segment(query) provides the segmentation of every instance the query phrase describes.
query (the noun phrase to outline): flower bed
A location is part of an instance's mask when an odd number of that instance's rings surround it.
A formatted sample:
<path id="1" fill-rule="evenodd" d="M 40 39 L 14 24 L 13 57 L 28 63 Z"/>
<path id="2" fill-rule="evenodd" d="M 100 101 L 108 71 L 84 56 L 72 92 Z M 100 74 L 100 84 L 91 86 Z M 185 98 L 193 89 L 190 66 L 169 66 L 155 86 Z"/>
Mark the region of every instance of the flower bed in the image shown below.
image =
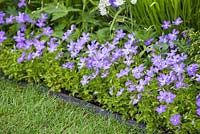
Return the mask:
<path id="1" fill-rule="evenodd" d="M 180 17 L 172 21 L 168 20 L 164 21 L 161 27 L 164 31 L 160 36 L 148 37 L 148 39 L 144 39 L 135 32 L 130 33 L 121 29 L 115 31 L 111 37 L 105 42 L 96 40 L 94 33 L 83 32 L 77 39 L 77 32 L 78 30 L 74 24 L 63 34 L 60 37 L 48 23 L 49 15 L 42 12 L 40 17 L 33 18 L 28 14 L 19 11 L 18 15 L 5 14 L 2 10 L 0 13 L 0 21 L 2 29 L 6 29 L 0 31 L 0 41 L 1 45 L 0 62 L 1 60 L 0 70 L 10 77 L 19 80 L 25 80 L 29 82 L 37 82 L 42 83 L 48 87 L 53 91 L 64 91 L 72 95 L 94 103 L 114 112 L 122 114 L 125 118 L 137 120 L 139 122 L 145 122 L 149 131 L 161 131 L 179 133 L 198 133 L 200 126 L 200 72 L 198 60 L 194 57 L 194 53 L 200 52 L 199 48 L 195 49 L 194 44 L 199 44 L 199 38 L 190 36 L 191 32 L 187 31 L 182 32 L 176 29 L 184 22 Z M 25 1 L 21 1 L 18 6 L 22 7 L 26 5 Z"/>

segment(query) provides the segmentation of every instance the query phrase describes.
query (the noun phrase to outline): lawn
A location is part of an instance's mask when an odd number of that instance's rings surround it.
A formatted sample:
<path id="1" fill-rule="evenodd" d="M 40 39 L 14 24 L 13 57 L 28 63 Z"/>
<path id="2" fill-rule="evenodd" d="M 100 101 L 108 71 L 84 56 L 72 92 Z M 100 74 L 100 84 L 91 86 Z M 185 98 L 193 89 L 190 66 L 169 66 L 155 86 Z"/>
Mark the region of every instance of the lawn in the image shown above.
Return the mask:
<path id="1" fill-rule="evenodd" d="M 0 80 L 0 106 L 0 133 L 5 134 L 58 134 L 102 134 L 125 134 L 129 133 L 134 134 L 146 133 L 139 128 L 128 126 L 124 123 L 120 123 L 112 117 L 108 118 L 95 114 L 91 111 L 85 108 L 72 103 L 62 101 L 58 98 L 54 97 L 48 95 L 41 86 L 29 85 L 24 85 L 11 81 L 6 80 L 1 77 Z"/>

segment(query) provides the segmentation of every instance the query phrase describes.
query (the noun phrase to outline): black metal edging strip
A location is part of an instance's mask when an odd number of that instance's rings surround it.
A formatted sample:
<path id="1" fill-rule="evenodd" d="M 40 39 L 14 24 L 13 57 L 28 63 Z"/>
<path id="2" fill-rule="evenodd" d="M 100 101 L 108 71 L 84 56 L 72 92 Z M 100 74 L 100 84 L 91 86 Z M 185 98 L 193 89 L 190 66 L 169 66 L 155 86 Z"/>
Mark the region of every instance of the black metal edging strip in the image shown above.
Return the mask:
<path id="1" fill-rule="evenodd" d="M 99 114 L 103 116 L 108 117 L 112 116 L 113 117 L 118 121 L 121 123 L 124 122 L 128 125 L 130 126 L 134 125 L 139 127 L 140 129 L 144 129 L 146 128 L 145 124 L 139 123 L 135 122 L 137 121 L 131 120 L 123 120 L 123 119 L 121 115 L 117 113 L 113 113 L 107 110 L 103 109 L 102 108 L 91 103 L 89 103 L 83 100 L 70 96 L 67 95 L 63 93 L 57 92 L 53 92 L 48 89 L 48 88 L 41 85 L 40 86 L 44 89 L 43 91 L 50 94 L 52 96 L 56 96 L 67 102 L 70 102 L 75 103 L 81 106 L 83 106 L 89 110 L 92 110 L 94 113 Z M 13 79 L 9 79 L 3 72 L 0 72 L 0 77 L 1 75 L 4 79 L 8 80 L 12 80 Z M 26 85 L 30 84 L 25 81 L 16 81 L 19 83 L 26 86 Z M 39 84 L 33 83 L 34 85 L 38 85 Z"/>
<path id="2" fill-rule="evenodd" d="M 52 95 L 53 95 L 57 96 L 65 101 L 69 102 L 76 103 L 81 106 L 83 106 L 90 110 L 94 111 L 94 113 L 99 114 L 106 117 L 112 116 L 113 117 L 119 121 L 121 124 L 123 121 L 123 119 L 121 115 L 117 113 L 113 113 L 107 110 L 103 109 L 102 108 L 91 103 L 89 103 L 83 100 L 70 96 L 67 95 L 62 93 L 56 92 L 51 92 L 50 90 L 49 94 Z M 137 123 L 136 121 L 132 120 L 125 120 L 125 123 L 130 126 L 134 125 L 137 126 L 142 129 L 145 129 L 145 124 Z"/>

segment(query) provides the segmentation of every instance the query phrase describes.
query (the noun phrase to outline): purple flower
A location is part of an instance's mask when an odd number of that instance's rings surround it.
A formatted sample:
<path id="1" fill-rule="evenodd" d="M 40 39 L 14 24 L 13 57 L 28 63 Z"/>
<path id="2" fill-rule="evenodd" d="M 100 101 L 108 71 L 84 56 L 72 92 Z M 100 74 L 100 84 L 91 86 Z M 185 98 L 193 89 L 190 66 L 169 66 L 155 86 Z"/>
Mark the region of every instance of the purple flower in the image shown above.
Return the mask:
<path id="1" fill-rule="evenodd" d="M 71 57 L 76 57 L 84 47 L 85 44 L 89 41 L 90 37 L 89 38 L 89 33 L 85 33 L 83 32 L 81 37 L 77 40 L 77 42 L 70 41 L 70 45 L 68 45 L 68 50 L 71 54 Z"/>
<path id="2" fill-rule="evenodd" d="M 29 15 L 27 14 L 23 14 L 25 13 L 18 12 L 18 16 L 15 17 L 15 18 L 18 23 L 23 23 L 31 21 Z"/>
<path id="3" fill-rule="evenodd" d="M 116 60 L 122 56 L 123 52 L 121 49 L 115 49 L 114 53 L 113 51 L 112 54 L 112 61 L 111 59 L 112 62 Z"/>
<path id="4" fill-rule="evenodd" d="M 169 75 L 170 75 L 171 82 L 178 80 L 177 79 L 177 78 L 174 73 L 174 71 L 170 71 Z"/>
<path id="5" fill-rule="evenodd" d="M 99 74 L 99 69 L 97 68 L 93 69 L 95 70 L 95 72 L 91 74 L 90 79 L 95 79 Z"/>
<path id="6" fill-rule="evenodd" d="M 108 49 L 111 53 L 112 50 L 116 49 L 116 44 L 115 43 L 111 43 L 107 42 L 108 45 Z"/>
<path id="7" fill-rule="evenodd" d="M 175 97 L 176 97 L 176 95 L 169 92 L 167 92 L 167 95 L 165 97 L 166 104 L 167 102 L 168 104 L 173 102 Z"/>
<path id="8" fill-rule="evenodd" d="M 199 108 L 200 106 L 200 97 L 198 100 L 197 98 L 196 104 Z"/>
<path id="9" fill-rule="evenodd" d="M 151 68 L 150 70 L 146 70 L 146 74 L 147 76 L 152 77 L 154 76 L 154 71 Z M 152 67 L 151 67 L 152 68 Z"/>
<path id="10" fill-rule="evenodd" d="M 160 114 L 166 112 L 167 106 L 165 105 L 160 105 L 160 106 L 156 108 L 157 113 Z"/>
<path id="11" fill-rule="evenodd" d="M 166 92 L 165 91 L 161 91 L 159 92 L 160 96 L 157 96 L 157 99 L 161 102 L 165 99 L 166 95 Z"/>
<path id="12" fill-rule="evenodd" d="M 116 8 L 120 7 L 119 6 L 115 4 L 116 0 L 109 0 L 110 5 Z"/>
<path id="13" fill-rule="evenodd" d="M 126 34 L 126 33 L 123 32 L 123 30 L 117 30 L 116 33 L 116 38 L 118 38 L 118 40 L 124 38 Z"/>
<path id="14" fill-rule="evenodd" d="M 25 59 L 26 54 L 27 53 L 23 52 L 20 58 L 17 59 L 17 62 L 20 63 L 24 61 Z"/>
<path id="15" fill-rule="evenodd" d="M 191 65 L 187 67 L 187 70 L 188 76 L 195 76 L 195 74 L 197 71 L 199 66 L 197 65 L 199 64 L 191 64 Z"/>
<path id="16" fill-rule="evenodd" d="M 179 25 L 184 21 L 179 17 L 174 21 L 172 22 L 173 24 L 178 26 Z"/>
<path id="17" fill-rule="evenodd" d="M 140 66 L 136 67 L 132 70 L 132 75 L 137 79 L 141 78 L 141 77 L 145 75 L 142 73 L 144 70 L 144 65 L 142 63 Z"/>
<path id="18" fill-rule="evenodd" d="M 34 59 L 41 56 L 42 55 L 42 51 L 38 51 L 38 49 L 36 52 L 32 53 L 32 59 Z"/>
<path id="19" fill-rule="evenodd" d="M 152 77 L 146 76 L 145 77 L 144 82 L 146 83 L 144 84 L 149 84 L 150 81 L 152 81 Z"/>
<path id="20" fill-rule="evenodd" d="M 14 38 L 16 42 L 21 42 L 25 41 L 24 35 L 25 34 L 20 31 L 18 31 L 17 34 L 17 36 L 12 37 Z"/>
<path id="21" fill-rule="evenodd" d="M 47 42 L 44 40 L 42 40 L 40 41 L 36 39 L 35 38 L 33 43 L 37 51 L 40 52 L 45 48 L 45 45 L 43 45 Z"/>
<path id="22" fill-rule="evenodd" d="M 138 46 L 132 46 L 132 44 L 131 44 L 127 42 L 126 44 L 125 42 L 124 49 L 122 49 L 124 55 L 126 56 L 130 54 L 136 54 L 137 52 L 137 50 Z"/>
<path id="23" fill-rule="evenodd" d="M 185 72 L 184 68 L 185 66 L 185 64 L 183 62 L 179 64 L 175 64 L 173 67 L 173 70 L 179 75 Z"/>
<path id="24" fill-rule="evenodd" d="M 5 32 L 4 31 L 0 31 L 0 43 L 2 43 L 5 39 L 6 41 L 7 37 L 5 37 Z"/>
<path id="25" fill-rule="evenodd" d="M 41 28 L 45 26 L 45 20 L 41 18 L 40 17 L 37 21 L 36 26 L 39 26 L 37 27 Z"/>
<path id="26" fill-rule="evenodd" d="M 17 59 L 17 62 L 20 63 L 24 61 L 24 59 L 25 58 L 21 57 Z"/>
<path id="27" fill-rule="evenodd" d="M 161 27 L 164 29 L 167 29 L 171 27 L 171 22 L 169 21 L 164 21 Z"/>
<path id="28" fill-rule="evenodd" d="M 132 92 L 132 91 L 136 90 L 136 85 L 131 84 L 127 89 L 128 92 Z"/>
<path id="29" fill-rule="evenodd" d="M 76 42 L 79 43 L 79 41 L 83 44 L 87 43 L 90 39 L 90 34 L 88 33 L 83 32 L 81 38 L 80 36 L 80 40 Z M 73 26 L 72 24 L 72 28 L 76 28 Z"/>
<path id="30" fill-rule="evenodd" d="M 162 43 L 167 43 L 168 41 L 168 39 L 166 35 L 165 36 L 163 32 L 162 34 L 163 35 L 159 37 L 159 42 Z"/>
<path id="31" fill-rule="evenodd" d="M 57 49 L 57 45 L 49 45 L 51 46 L 46 49 L 51 53 L 55 52 Z"/>
<path id="32" fill-rule="evenodd" d="M 70 35 L 72 34 L 76 27 L 75 25 L 71 25 L 71 29 L 69 30 L 67 30 L 67 33 L 66 31 L 62 37 L 62 40 L 67 40 Z"/>
<path id="33" fill-rule="evenodd" d="M 180 61 L 183 61 L 187 59 L 187 55 L 183 53 L 181 53 L 179 57 L 180 57 Z"/>
<path id="34" fill-rule="evenodd" d="M 181 122 L 181 115 L 179 114 L 175 114 L 177 115 L 173 115 L 170 119 L 171 124 L 175 126 L 180 124 Z"/>
<path id="35" fill-rule="evenodd" d="M 84 75 L 83 78 L 83 80 L 81 80 L 81 84 L 84 86 L 89 83 L 90 76 L 88 76 Z"/>
<path id="36" fill-rule="evenodd" d="M 185 38 L 187 37 L 187 32 L 184 31 L 180 34 Z"/>
<path id="37" fill-rule="evenodd" d="M 47 20 L 48 19 L 48 15 L 44 13 L 43 14 L 42 12 L 41 17 L 43 20 Z"/>
<path id="38" fill-rule="evenodd" d="M 105 71 L 107 72 L 102 73 L 101 78 L 105 78 L 109 75 L 109 71 Z"/>
<path id="39" fill-rule="evenodd" d="M 4 24 L 4 18 L 3 18 L 6 14 L 2 11 L 0 11 L 0 24 Z"/>
<path id="40" fill-rule="evenodd" d="M 57 60 L 62 56 L 64 55 L 64 52 L 60 52 L 60 54 L 59 52 L 55 58 Z"/>
<path id="41" fill-rule="evenodd" d="M 158 70 L 161 70 L 167 67 L 168 67 L 167 62 L 163 59 L 162 58 L 160 55 L 158 56 L 154 54 L 153 55 L 153 56 L 151 60 L 154 66 L 156 66 Z"/>
<path id="42" fill-rule="evenodd" d="M 151 44 L 154 40 L 154 38 L 150 38 L 150 39 L 145 40 L 145 45 L 147 46 L 151 45 Z"/>
<path id="43" fill-rule="evenodd" d="M 166 75 L 164 74 L 160 74 L 157 78 L 159 82 L 159 86 L 162 86 L 160 87 L 167 85 L 168 85 L 172 82 L 170 77 L 167 73 Z"/>
<path id="44" fill-rule="evenodd" d="M 184 80 L 178 80 L 180 81 L 176 81 L 176 89 L 179 89 L 183 87 L 188 87 L 188 84 L 186 84 L 182 81 Z"/>
<path id="45" fill-rule="evenodd" d="M 62 65 L 62 68 L 66 69 L 64 68 L 70 69 L 70 70 L 74 68 L 74 63 L 72 62 L 67 62 L 67 63 Z"/>
<path id="46" fill-rule="evenodd" d="M 18 7 L 21 8 L 26 6 L 26 1 L 24 0 L 20 0 L 19 4 L 18 2 Z"/>
<path id="47" fill-rule="evenodd" d="M 124 88 L 120 88 L 120 91 L 117 92 L 117 96 L 121 96 L 124 90 Z"/>
<path id="48" fill-rule="evenodd" d="M 43 28 L 43 34 L 49 36 L 52 34 L 53 34 L 54 31 L 53 31 L 51 27 L 45 27 L 47 28 Z"/>
<path id="49" fill-rule="evenodd" d="M 128 34 L 128 39 L 129 37 L 130 44 L 134 43 L 135 39 L 135 33 L 130 33 L 132 34 Z"/>
<path id="50" fill-rule="evenodd" d="M 25 44 L 24 42 L 17 42 L 16 46 L 18 50 L 20 50 L 24 48 Z"/>
<path id="51" fill-rule="evenodd" d="M 132 59 L 132 56 L 124 56 L 126 57 L 126 61 L 124 61 L 124 65 L 125 63 L 128 67 L 129 66 L 133 63 L 134 63 L 134 60 L 130 60 Z"/>
<path id="52" fill-rule="evenodd" d="M 132 102 L 133 105 L 136 105 L 139 101 L 139 99 L 133 99 Z"/>
<path id="53" fill-rule="evenodd" d="M 128 86 L 132 84 L 132 81 L 131 80 L 127 80 L 125 83 L 125 86 Z"/>
<path id="54" fill-rule="evenodd" d="M 59 42 L 54 42 L 58 39 L 55 37 L 52 38 L 51 37 L 49 42 L 46 43 L 50 46 L 46 49 L 51 53 L 52 53 L 56 51 L 57 49 L 58 44 L 59 46 Z"/>
<path id="55" fill-rule="evenodd" d="M 122 69 L 119 71 L 121 72 L 116 74 L 116 75 L 118 79 L 124 76 L 128 76 L 128 72 L 129 73 L 131 69 L 127 67 L 128 68 Z"/>
<path id="56" fill-rule="evenodd" d="M 95 55 L 97 51 L 96 49 L 98 48 L 98 43 L 96 41 L 92 41 L 91 45 L 87 45 L 88 50 L 85 52 L 87 53 L 89 57 L 91 57 Z"/>
<path id="57" fill-rule="evenodd" d="M 86 62 L 87 58 L 83 57 L 85 58 L 81 57 L 80 58 L 80 62 L 78 64 L 78 68 L 81 69 L 86 65 Z"/>
<path id="58" fill-rule="evenodd" d="M 175 29 L 174 28 L 171 34 L 170 32 L 167 36 L 167 37 L 169 41 L 173 41 L 177 39 L 178 36 L 177 36 L 179 33 L 179 31 Z"/>
<path id="59" fill-rule="evenodd" d="M 23 32 L 27 31 L 26 30 L 26 25 L 23 23 L 21 23 L 20 27 L 20 31 Z"/>
<path id="60" fill-rule="evenodd" d="M 32 46 L 33 43 L 32 40 L 27 40 L 29 39 L 25 40 L 25 43 L 23 47 L 24 50 L 30 50 Z"/>
<path id="61" fill-rule="evenodd" d="M 141 94 L 138 94 L 136 99 L 134 98 L 132 99 L 132 103 L 133 105 L 137 104 L 140 100 L 141 98 Z"/>
<path id="62" fill-rule="evenodd" d="M 161 103 L 163 99 L 164 100 L 168 103 L 168 104 L 173 102 L 173 101 L 176 96 L 177 95 L 170 93 L 172 92 L 163 91 L 161 91 L 159 92 L 160 96 L 157 96 L 157 98 Z"/>
<path id="63" fill-rule="evenodd" d="M 136 89 L 139 93 L 140 92 L 144 91 L 145 86 L 144 85 L 140 83 L 139 85 L 136 85 Z"/>
<path id="64" fill-rule="evenodd" d="M 32 60 L 32 53 L 30 53 L 28 54 L 26 59 L 29 61 L 30 60 Z"/>
<path id="65" fill-rule="evenodd" d="M 196 97 L 196 99 L 200 98 L 200 92 Z"/>
<path id="66" fill-rule="evenodd" d="M 198 74 L 196 74 L 196 81 L 199 82 L 200 82 L 200 75 Z"/>
<path id="67" fill-rule="evenodd" d="M 12 24 L 15 18 L 13 15 L 9 15 L 11 16 L 8 18 L 6 18 L 6 24 Z"/>
<path id="68" fill-rule="evenodd" d="M 200 115 L 200 109 L 199 107 L 196 111 L 196 113 L 199 117 Z"/>

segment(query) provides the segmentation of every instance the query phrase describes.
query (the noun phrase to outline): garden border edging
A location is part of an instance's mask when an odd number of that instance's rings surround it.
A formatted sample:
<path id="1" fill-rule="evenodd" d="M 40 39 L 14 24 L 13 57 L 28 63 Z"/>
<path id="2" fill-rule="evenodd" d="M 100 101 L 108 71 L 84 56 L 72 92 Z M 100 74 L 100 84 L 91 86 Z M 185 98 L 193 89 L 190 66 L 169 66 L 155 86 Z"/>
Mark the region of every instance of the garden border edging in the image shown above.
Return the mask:
<path id="1" fill-rule="evenodd" d="M 139 123 L 138 123 L 134 120 L 123 120 L 122 116 L 120 114 L 111 112 L 100 107 L 91 103 L 85 101 L 71 96 L 67 95 L 63 93 L 58 92 L 54 92 L 50 91 L 49 93 L 50 95 L 54 95 L 58 97 L 67 102 L 70 102 L 75 103 L 88 109 L 93 111 L 94 113 L 99 114 L 106 117 L 112 116 L 113 117 L 119 121 L 120 123 L 124 121 L 125 121 L 126 124 L 130 126 L 133 125 L 137 126 L 142 129 L 145 129 L 146 128 L 145 124 Z"/>
<path id="2" fill-rule="evenodd" d="M 138 123 L 134 120 L 127 120 L 123 119 L 121 115 L 120 114 L 111 112 L 100 107 L 91 103 L 85 101 L 81 99 L 75 98 L 77 97 L 70 96 L 61 92 L 56 92 L 50 91 L 50 89 L 42 85 L 35 83 L 31 83 L 34 85 L 40 85 L 40 86 L 45 89 L 43 91 L 51 96 L 55 96 L 63 100 L 64 101 L 74 103 L 79 105 L 80 106 L 87 108 L 89 110 L 90 110 L 96 114 L 98 114 L 105 117 L 114 117 L 117 121 L 121 123 L 123 122 L 130 126 L 134 125 L 135 126 L 139 127 L 140 129 L 144 129 L 146 128 L 145 124 L 141 123 Z M 9 80 L 11 81 L 15 79 L 9 79 L 4 73 L 0 71 L 0 76 L 7 80 Z M 23 85 L 27 85 L 30 84 L 26 81 L 21 80 L 16 82 Z"/>

